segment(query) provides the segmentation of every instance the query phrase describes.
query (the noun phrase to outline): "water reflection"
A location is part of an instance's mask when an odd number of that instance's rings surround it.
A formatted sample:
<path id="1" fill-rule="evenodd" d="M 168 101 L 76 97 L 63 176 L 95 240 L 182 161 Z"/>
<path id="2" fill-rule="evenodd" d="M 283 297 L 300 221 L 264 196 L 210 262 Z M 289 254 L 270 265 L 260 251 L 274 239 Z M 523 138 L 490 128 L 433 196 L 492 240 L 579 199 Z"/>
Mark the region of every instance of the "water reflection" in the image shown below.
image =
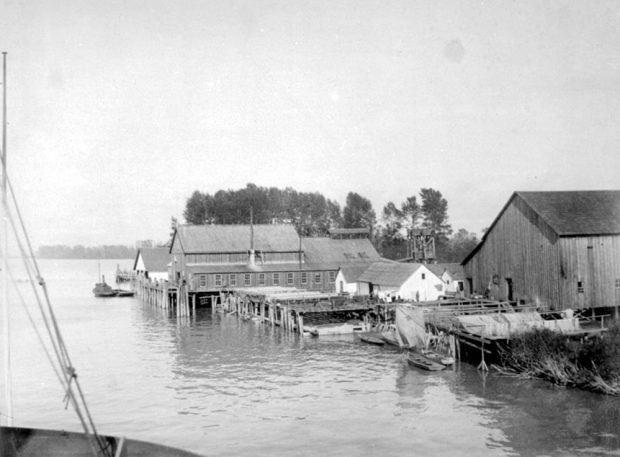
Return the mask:
<path id="1" fill-rule="evenodd" d="M 553 387 L 546 383 L 503 378 L 493 374 L 484 377 L 469 364 L 439 373 L 429 373 L 410 368 L 400 351 L 362 344 L 354 336 L 306 338 L 266 325 L 200 310 L 197 317 L 178 319 L 172 314 L 147 306 L 136 299 L 99 301 L 91 297 L 90 290 L 97 271 L 97 261 L 83 268 L 75 288 L 70 280 L 76 262 L 54 264 L 58 269 L 53 273 L 61 287 L 51 284 L 53 293 L 61 295 L 59 314 L 68 346 L 87 392 L 89 403 L 100 430 L 187 448 L 207 455 L 302 456 L 322 454 L 350 456 L 455 455 L 619 455 L 620 399 Z M 27 399 L 18 401 L 20 424 L 77 429 L 58 417 L 63 392 L 50 395 L 35 367 L 40 359 L 28 354 L 34 344 L 31 335 L 23 331 L 24 339 L 15 351 L 16 370 L 26 379 L 16 387 L 17 393 Z"/>

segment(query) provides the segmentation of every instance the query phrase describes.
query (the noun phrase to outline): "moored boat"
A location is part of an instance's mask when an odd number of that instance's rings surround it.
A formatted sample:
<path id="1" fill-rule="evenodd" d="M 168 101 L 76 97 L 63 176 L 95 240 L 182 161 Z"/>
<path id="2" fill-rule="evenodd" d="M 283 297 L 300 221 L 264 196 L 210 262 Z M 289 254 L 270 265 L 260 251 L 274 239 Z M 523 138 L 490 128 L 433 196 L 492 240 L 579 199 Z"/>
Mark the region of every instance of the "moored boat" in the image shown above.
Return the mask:
<path id="1" fill-rule="evenodd" d="M 113 297 L 117 295 L 114 289 L 105 282 L 105 278 L 102 276 L 102 281 L 96 284 L 92 291 L 95 297 Z"/>
<path id="2" fill-rule="evenodd" d="M 128 290 L 120 289 L 113 289 L 114 292 L 116 297 L 133 297 L 135 293 L 136 292 Z"/>
<path id="3" fill-rule="evenodd" d="M 383 346 L 385 343 L 381 338 L 371 334 L 363 334 L 359 337 L 361 341 L 366 343 L 376 345 Z"/>
<path id="4" fill-rule="evenodd" d="M 407 355 L 407 360 L 410 365 L 430 371 L 440 371 L 445 369 L 447 366 L 439 362 L 430 358 L 423 354 L 415 350 L 410 350 Z"/>

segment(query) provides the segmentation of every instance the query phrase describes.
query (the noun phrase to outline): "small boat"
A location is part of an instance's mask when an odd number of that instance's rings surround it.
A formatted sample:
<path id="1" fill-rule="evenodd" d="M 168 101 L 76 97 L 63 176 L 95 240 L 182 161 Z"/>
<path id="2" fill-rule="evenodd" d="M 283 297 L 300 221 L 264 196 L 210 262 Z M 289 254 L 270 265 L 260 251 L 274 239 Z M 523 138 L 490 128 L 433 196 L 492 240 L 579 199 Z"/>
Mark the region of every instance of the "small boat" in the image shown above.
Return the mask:
<path id="1" fill-rule="evenodd" d="M 440 371 L 445 369 L 446 365 L 432 359 L 415 350 L 411 350 L 408 352 L 407 359 L 409 364 L 418 368 L 421 368 L 430 371 Z"/>
<path id="2" fill-rule="evenodd" d="M 64 457 L 74 456 L 94 456 L 93 449 L 97 451 L 96 455 L 136 457 L 201 457 L 197 454 L 168 446 L 120 437 L 101 435 L 94 436 L 76 432 L 69 432 L 62 430 L 55 430 L 0 426 L 0 443 L 2 447 L 2 457 L 15 457 L 44 455 Z"/>
<path id="3" fill-rule="evenodd" d="M 102 276 L 102 281 L 96 284 L 93 290 L 95 297 L 112 297 L 116 296 L 116 291 L 110 287 L 105 281 L 105 277 Z"/>
<path id="4" fill-rule="evenodd" d="M 382 339 L 376 336 L 372 335 L 362 335 L 360 338 L 362 342 L 375 345 L 383 346 L 385 343 Z"/>
<path id="5" fill-rule="evenodd" d="M 398 336 L 397 329 L 395 325 L 390 325 L 388 328 L 380 333 L 380 336 L 383 341 L 389 345 L 397 346 L 401 346 Z"/>
<path id="6" fill-rule="evenodd" d="M 429 349 L 420 349 L 419 352 L 428 358 L 433 360 L 446 366 L 452 366 L 455 362 L 455 358 L 451 356 Z"/>
<path id="7" fill-rule="evenodd" d="M 116 297 L 133 297 L 135 293 L 136 292 L 122 289 L 113 289 L 114 292 Z"/>

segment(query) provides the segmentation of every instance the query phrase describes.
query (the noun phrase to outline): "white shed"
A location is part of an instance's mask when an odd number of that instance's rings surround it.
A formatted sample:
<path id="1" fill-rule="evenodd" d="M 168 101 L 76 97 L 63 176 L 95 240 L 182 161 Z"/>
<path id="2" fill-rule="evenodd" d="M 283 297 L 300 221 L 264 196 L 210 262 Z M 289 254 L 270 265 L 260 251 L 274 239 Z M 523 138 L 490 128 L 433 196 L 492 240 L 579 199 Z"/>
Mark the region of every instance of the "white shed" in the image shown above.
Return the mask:
<path id="1" fill-rule="evenodd" d="M 169 266 L 171 257 L 169 253 L 169 248 L 164 248 L 142 248 L 137 251 L 133 269 L 137 276 L 143 276 L 155 280 L 169 280 Z"/>
<path id="2" fill-rule="evenodd" d="M 443 281 L 426 266 L 420 263 L 374 263 L 359 277 L 358 281 L 368 283 L 371 290 L 381 298 L 388 300 L 400 299 L 418 301 L 433 301 L 444 295 L 445 285 Z"/>

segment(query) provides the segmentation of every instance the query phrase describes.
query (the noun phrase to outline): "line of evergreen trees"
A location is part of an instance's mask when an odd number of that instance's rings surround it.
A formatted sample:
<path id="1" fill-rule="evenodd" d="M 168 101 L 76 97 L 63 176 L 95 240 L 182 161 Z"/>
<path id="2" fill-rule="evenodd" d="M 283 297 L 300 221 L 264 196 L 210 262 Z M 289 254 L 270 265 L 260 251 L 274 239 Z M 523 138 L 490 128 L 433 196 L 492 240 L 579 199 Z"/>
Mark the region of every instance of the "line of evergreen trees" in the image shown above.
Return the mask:
<path id="1" fill-rule="evenodd" d="M 435 233 L 437 259 L 441 262 L 460 262 L 479 243 L 476 235 L 460 228 L 454 235 L 451 226 L 448 222 L 448 204 L 440 191 L 430 188 L 422 188 L 418 196 L 414 195 L 408 197 L 398 206 L 391 201 L 386 204 L 378 221 L 370 200 L 354 192 L 347 194 L 345 207 L 341 209 L 340 205 L 317 192 L 300 192 L 288 187 L 284 189 L 260 187 L 250 183 L 240 190 L 220 190 L 213 195 L 196 190 L 187 201 L 183 215 L 187 224 L 248 224 L 252 222 L 258 224 L 293 224 L 302 236 L 327 236 L 331 228 L 369 228 L 374 245 L 383 256 L 394 259 L 406 257 L 407 253 L 407 230 L 420 228 L 431 230 Z"/>
<path id="2" fill-rule="evenodd" d="M 137 250 L 131 247 L 119 245 L 108 245 L 92 247 L 87 247 L 80 245 L 73 246 L 59 245 L 40 246 L 36 254 L 38 258 L 69 259 L 120 259 L 135 258 Z"/>

